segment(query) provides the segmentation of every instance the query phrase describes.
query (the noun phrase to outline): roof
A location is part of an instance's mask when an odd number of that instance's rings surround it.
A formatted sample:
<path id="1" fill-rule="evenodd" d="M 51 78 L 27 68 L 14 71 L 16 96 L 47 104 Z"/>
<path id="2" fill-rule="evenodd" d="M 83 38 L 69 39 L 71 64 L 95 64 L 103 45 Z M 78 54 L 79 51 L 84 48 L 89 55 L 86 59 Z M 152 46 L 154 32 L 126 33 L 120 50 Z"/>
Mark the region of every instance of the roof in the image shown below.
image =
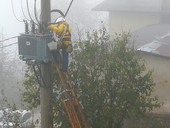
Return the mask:
<path id="1" fill-rule="evenodd" d="M 170 57 L 170 24 L 154 24 L 156 25 L 151 25 L 143 28 L 137 31 L 133 32 L 133 36 L 135 40 L 135 48 L 139 51 L 145 52 L 162 56 L 166 57 Z"/>
<path id="2" fill-rule="evenodd" d="M 168 7 L 165 8 L 167 9 L 162 9 L 163 2 L 162 1 L 164 0 L 106 0 L 104 1 L 100 4 L 96 6 L 93 10 L 98 11 L 124 11 L 141 12 L 170 12 L 169 6 L 170 7 L 170 3 L 166 4 L 163 5 L 167 6 L 168 5 Z"/>

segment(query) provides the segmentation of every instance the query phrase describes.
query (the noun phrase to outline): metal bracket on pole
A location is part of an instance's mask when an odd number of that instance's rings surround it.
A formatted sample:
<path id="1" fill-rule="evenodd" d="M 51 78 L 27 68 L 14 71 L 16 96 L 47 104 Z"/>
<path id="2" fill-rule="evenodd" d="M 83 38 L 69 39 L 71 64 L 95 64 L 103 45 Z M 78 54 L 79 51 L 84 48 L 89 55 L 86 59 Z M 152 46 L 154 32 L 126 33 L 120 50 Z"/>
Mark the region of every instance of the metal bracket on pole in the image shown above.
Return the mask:
<path id="1" fill-rule="evenodd" d="M 48 87 L 46 84 L 41 72 L 40 68 L 40 64 L 37 63 L 32 61 L 27 61 L 27 64 L 32 66 L 34 73 L 37 79 L 37 81 L 40 87 L 42 87 L 41 83 L 41 79 L 44 85 L 44 87 Z M 38 72 L 36 71 L 36 67 L 34 66 L 37 66 Z M 39 71 L 39 76 L 38 74 Z"/>

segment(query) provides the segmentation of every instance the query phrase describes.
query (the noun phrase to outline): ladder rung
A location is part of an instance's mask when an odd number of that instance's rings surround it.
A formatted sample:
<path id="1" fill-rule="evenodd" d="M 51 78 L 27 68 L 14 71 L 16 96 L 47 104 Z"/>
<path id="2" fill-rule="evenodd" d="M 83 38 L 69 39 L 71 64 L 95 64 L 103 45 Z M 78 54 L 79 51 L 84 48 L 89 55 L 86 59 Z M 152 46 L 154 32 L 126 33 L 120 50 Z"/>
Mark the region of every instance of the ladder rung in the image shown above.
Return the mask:
<path id="1" fill-rule="evenodd" d="M 81 125 L 77 115 L 73 104 L 71 100 L 70 99 L 70 94 L 66 93 L 70 91 L 71 92 L 73 91 L 71 90 L 66 89 L 65 83 L 60 72 L 58 65 L 56 65 L 57 71 L 59 75 L 60 79 L 64 89 L 65 89 L 63 92 L 66 99 L 64 101 L 64 105 L 66 109 L 66 111 L 68 115 L 68 116 L 73 128 L 81 128 Z"/>

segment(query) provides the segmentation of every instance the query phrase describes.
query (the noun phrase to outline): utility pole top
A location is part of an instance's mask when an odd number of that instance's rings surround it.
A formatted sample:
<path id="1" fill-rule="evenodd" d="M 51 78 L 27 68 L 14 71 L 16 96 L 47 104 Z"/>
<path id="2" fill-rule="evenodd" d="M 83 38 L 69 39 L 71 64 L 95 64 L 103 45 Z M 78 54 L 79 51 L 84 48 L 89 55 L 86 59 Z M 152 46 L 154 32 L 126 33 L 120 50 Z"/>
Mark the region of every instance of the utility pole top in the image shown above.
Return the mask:
<path id="1" fill-rule="evenodd" d="M 51 12 L 50 14 L 51 8 L 50 4 L 51 4 L 50 0 L 41 0 L 41 10 L 40 19 L 41 25 L 43 32 L 45 32 L 46 33 L 48 25 L 49 22 L 50 24 L 51 16 Z"/>

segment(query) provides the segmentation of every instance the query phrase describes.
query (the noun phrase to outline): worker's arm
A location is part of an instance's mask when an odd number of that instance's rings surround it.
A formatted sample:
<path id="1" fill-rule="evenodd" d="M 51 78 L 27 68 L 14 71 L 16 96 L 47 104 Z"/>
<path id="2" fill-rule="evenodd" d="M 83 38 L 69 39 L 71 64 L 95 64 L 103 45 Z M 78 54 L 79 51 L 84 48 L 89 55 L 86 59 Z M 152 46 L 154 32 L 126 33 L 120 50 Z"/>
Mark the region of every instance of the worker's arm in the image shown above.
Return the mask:
<path id="1" fill-rule="evenodd" d="M 56 25 L 51 25 L 48 27 L 52 30 L 56 32 L 56 34 L 59 34 L 63 32 L 65 28 L 65 25 L 61 24 L 60 26 L 59 24 L 59 27 L 54 26 Z"/>

